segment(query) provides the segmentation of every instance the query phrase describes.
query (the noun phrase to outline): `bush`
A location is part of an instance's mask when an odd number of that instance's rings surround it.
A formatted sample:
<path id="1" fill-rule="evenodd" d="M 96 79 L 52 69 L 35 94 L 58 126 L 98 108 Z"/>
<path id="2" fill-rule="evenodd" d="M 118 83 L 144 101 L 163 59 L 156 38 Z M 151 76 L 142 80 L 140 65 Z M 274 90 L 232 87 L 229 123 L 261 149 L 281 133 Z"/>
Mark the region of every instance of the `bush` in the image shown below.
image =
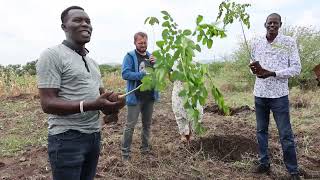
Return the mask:
<path id="1" fill-rule="evenodd" d="M 208 65 L 209 68 L 208 69 L 212 74 L 216 75 L 220 74 L 220 73 L 223 69 L 224 65 L 225 67 L 225 62 L 213 62 L 209 64 Z"/>
<path id="2" fill-rule="evenodd" d="M 297 27 L 287 26 L 283 28 L 282 27 L 282 32 L 285 34 L 293 37 L 296 38 L 299 49 L 299 51 L 302 67 L 301 75 L 290 79 L 289 83 L 290 87 L 297 86 L 298 86 L 303 89 L 307 89 L 311 88 L 316 87 L 316 83 L 315 76 L 313 69 L 316 65 L 320 64 L 320 31 L 315 29 L 311 27 Z"/>
<path id="3" fill-rule="evenodd" d="M 101 74 L 103 77 L 107 74 L 116 72 L 120 72 L 121 70 L 121 65 L 114 65 L 114 66 L 106 64 L 103 64 L 99 65 L 99 66 Z"/>
<path id="4" fill-rule="evenodd" d="M 289 79 L 289 87 L 291 88 L 295 86 L 299 86 L 300 88 L 305 89 L 315 88 L 316 86 L 315 73 L 314 75 L 313 68 L 318 64 L 320 64 L 320 31 L 310 27 L 298 27 L 286 26 L 281 29 L 281 33 L 293 37 L 297 40 L 302 67 L 301 75 Z M 232 63 L 233 67 L 228 69 L 236 72 L 232 78 L 247 82 L 253 86 L 255 78 L 250 72 L 248 67 L 249 61 L 249 53 L 246 46 L 245 46 L 244 42 L 241 42 L 238 50 L 235 51 L 233 55 L 234 62 Z"/>

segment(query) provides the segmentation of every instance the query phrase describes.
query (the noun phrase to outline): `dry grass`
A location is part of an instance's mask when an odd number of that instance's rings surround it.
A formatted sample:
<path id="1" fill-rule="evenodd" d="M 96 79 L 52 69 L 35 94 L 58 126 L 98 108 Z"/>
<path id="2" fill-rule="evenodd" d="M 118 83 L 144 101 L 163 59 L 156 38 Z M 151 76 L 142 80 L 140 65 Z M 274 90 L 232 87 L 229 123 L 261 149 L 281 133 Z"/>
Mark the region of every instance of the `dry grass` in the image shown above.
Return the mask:
<path id="1" fill-rule="evenodd" d="M 103 78 L 102 79 L 106 89 L 108 90 L 112 90 L 118 92 L 125 92 L 125 80 L 122 79 L 120 72 L 114 72 L 106 74 L 105 74 Z"/>
<path id="2" fill-rule="evenodd" d="M 191 144 L 185 145 L 180 143 L 175 120 L 171 108 L 171 91 L 170 86 L 165 92 L 161 93 L 161 101 L 155 105 L 152 128 L 152 154 L 145 156 L 141 155 L 139 149 L 141 142 L 140 138 L 141 122 L 137 124 L 133 138 L 132 151 L 132 160 L 126 163 L 121 160 L 121 151 L 120 147 L 123 129 L 127 116 L 125 108 L 120 112 L 118 124 L 106 124 L 102 132 L 102 148 L 98 166 L 98 173 L 97 178 L 104 179 L 278 179 L 287 175 L 282 159 L 281 147 L 276 126 L 272 119 L 270 127 L 270 149 L 273 172 L 271 176 L 255 175 L 250 172 L 250 168 L 255 164 L 257 158 L 255 132 L 255 112 L 249 111 L 226 117 L 210 112 L 205 113 L 203 123 L 208 130 L 203 137 L 195 137 Z M 0 179 L 5 175 L 10 179 L 31 179 L 50 179 L 50 171 L 47 159 L 46 149 L 41 148 L 46 138 L 46 116 L 41 110 L 38 99 L 30 98 L 22 98 L 25 96 L 19 96 L 14 98 L 6 97 L 0 103 L 1 107 L 0 112 L 0 158 L 7 166 L 0 170 Z M 304 91 L 294 88 L 290 93 L 292 123 L 297 142 L 297 148 L 300 166 L 305 169 L 319 171 L 320 135 L 319 130 L 320 126 L 318 122 L 320 115 L 320 90 L 312 91 Z M 235 107 L 246 105 L 253 107 L 253 96 L 251 91 L 232 91 L 233 87 L 227 87 L 228 91 L 224 93 L 228 106 Z M 125 83 L 117 72 L 105 75 L 103 81 L 107 89 L 117 91 L 124 91 Z M 17 89 L 15 93 L 8 91 L 5 95 L 23 93 L 28 88 L 30 93 L 37 93 L 34 77 L 30 77 L 34 79 L 27 85 L 23 86 L 17 81 L 15 86 L 3 85 L 0 90 Z M 212 103 L 212 99 L 208 99 L 209 103 Z M 11 154 L 15 157 L 7 157 Z"/>
<path id="3" fill-rule="evenodd" d="M 290 97 L 290 106 L 292 106 L 294 108 L 309 108 L 312 104 L 313 99 L 318 97 L 314 96 L 317 95 L 311 92 L 313 91 L 302 91 L 298 89 L 294 88 L 295 89 L 292 89 Z"/>
<path id="4" fill-rule="evenodd" d="M 27 74 L 20 76 L 12 72 L 6 72 L 0 71 L 0 97 L 12 97 L 19 96 L 25 94 L 29 94 L 34 96 L 38 94 L 37 84 L 36 80 L 36 76 L 27 75 Z M 112 90 L 118 92 L 125 92 L 125 82 L 121 77 L 119 73 L 120 72 L 115 72 L 111 73 L 105 74 L 102 80 L 107 90 Z"/>
<path id="5" fill-rule="evenodd" d="M 19 76 L 12 72 L 1 72 L 0 70 L 0 97 L 7 97 L 18 96 L 22 94 L 31 94 L 35 95 L 39 93 L 38 92 L 36 82 L 36 77 L 34 76 L 29 75 L 25 74 L 26 75 Z"/>

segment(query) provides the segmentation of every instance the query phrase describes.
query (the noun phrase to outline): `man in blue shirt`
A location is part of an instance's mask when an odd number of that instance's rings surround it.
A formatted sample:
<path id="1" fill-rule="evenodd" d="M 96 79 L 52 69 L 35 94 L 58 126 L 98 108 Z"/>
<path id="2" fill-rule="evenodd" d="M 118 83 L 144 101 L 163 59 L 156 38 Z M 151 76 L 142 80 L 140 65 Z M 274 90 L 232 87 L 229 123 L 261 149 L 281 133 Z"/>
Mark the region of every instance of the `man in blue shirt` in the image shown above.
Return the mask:
<path id="1" fill-rule="evenodd" d="M 141 153 L 148 153 L 150 150 L 149 140 L 152 115 L 154 102 L 158 100 L 159 94 L 154 90 L 142 91 L 138 90 L 133 93 L 127 96 L 126 99 L 127 108 L 128 112 L 126 124 L 124 129 L 122 147 L 122 156 L 124 160 L 129 160 L 130 156 L 130 152 L 134 128 L 138 120 L 140 112 L 142 116 L 142 130 L 141 137 L 142 143 L 141 148 Z M 122 78 L 127 81 L 127 92 L 131 91 L 140 85 L 142 79 L 146 74 L 146 67 L 152 67 L 155 62 L 154 58 L 147 50 L 147 43 L 148 39 L 147 34 L 142 32 L 139 32 L 134 35 L 134 42 L 136 49 L 130 52 L 128 52 L 124 58 L 122 66 Z"/>

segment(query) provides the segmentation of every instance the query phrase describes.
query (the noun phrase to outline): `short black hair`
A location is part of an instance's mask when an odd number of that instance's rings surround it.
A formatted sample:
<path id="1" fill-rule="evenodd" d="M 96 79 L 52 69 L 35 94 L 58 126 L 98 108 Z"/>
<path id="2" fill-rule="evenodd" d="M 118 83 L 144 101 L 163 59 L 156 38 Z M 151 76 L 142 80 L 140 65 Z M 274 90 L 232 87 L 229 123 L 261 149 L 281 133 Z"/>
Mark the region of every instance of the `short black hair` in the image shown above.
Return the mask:
<path id="1" fill-rule="evenodd" d="M 277 16 L 279 19 L 281 23 L 282 21 L 281 20 L 281 16 L 277 13 L 271 13 L 271 14 L 267 16 L 266 20 L 266 22 L 268 18 L 272 16 Z"/>
<path id="2" fill-rule="evenodd" d="M 71 6 L 67 8 L 61 13 L 61 22 L 64 23 L 65 21 L 66 16 L 67 16 L 69 11 L 73 9 L 79 9 L 84 11 L 84 9 L 82 7 L 78 6 Z"/>

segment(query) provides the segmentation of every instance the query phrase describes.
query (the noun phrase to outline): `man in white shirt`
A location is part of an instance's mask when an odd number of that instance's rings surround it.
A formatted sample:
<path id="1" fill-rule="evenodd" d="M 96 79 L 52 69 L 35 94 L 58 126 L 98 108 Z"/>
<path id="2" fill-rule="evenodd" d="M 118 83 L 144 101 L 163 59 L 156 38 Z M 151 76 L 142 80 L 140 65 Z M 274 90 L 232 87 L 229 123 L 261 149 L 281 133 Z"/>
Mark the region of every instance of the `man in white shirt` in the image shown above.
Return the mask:
<path id="1" fill-rule="evenodd" d="M 272 13 L 266 18 L 265 27 L 267 31 L 267 35 L 257 40 L 253 43 L 252 50 L 252 61 L 250 65 L 252 72 L 256 75 L 256 79 L 254 89 L 256 115 L 257 127 L 257 136 L 259 147 L 259 159 L 260 163 L 254 170 L 255 173 L 270 173 L 270 165 L 268 153 L 268 129 L 270 117 L 270 110 L 272 111 L 278 129 L 283 152 L 283 159 L 287 169 L 291 175 L 291 179 L 300 179 L 298 169 L 294 138 L 290 123 L 289 106 L 288 93 L 289 95 L 288 78 L 295 76 L 300 74 L 301 68 L 297 45 L 293 38 L 279 34 L 278 31 L 282 24 L 280 14 Z"/>

